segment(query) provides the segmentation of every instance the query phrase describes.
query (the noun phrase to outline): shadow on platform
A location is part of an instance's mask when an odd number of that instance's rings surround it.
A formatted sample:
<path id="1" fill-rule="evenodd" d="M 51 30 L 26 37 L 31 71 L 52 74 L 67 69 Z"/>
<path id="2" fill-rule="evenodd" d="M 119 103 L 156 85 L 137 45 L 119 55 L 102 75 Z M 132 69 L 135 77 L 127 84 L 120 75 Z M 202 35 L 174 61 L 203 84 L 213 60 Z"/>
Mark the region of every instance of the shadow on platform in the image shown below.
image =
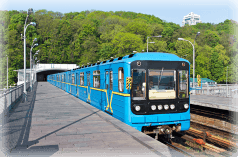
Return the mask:
<path id="1" fill-rule="evenodd" d="M 34 146 L 34 144 L 38 143 L 38 140 L 32 141 L 28 141 L 31 126 L 32 116 L 33 111 L 35 102 L 37 86 L 37 83 L 35 83 L 33 89 L 33 91 L 27 93 L 28 101 L 27 101 L 23 103 L 19 101 L 19 103 L 14 106 L 9 112 L 8 115 L 3 117 L 4 119 L 3 118 L 4 123 L 2 127 L 2 151 L 5 155 L 9 156 L 22 155 L 27 155 L 27 156 L 31 155 L 50 156 L 59 150 L 59 149 L 58 145 L 56 145 Z"/>

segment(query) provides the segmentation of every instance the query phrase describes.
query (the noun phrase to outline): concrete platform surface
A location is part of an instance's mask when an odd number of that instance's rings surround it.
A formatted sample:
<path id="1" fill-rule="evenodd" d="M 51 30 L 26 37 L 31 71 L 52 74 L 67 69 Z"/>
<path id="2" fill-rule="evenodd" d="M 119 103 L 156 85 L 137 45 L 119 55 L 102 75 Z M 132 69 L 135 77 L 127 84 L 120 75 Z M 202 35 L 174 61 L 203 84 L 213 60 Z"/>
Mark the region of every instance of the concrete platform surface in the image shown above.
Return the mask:
<path id="1" fill-rule="evenodd" d="M 142 156 L 152 157 L 159 156 L 185 156 L 180 153 L 172 149 L 152 138 L 127 125 L 122 122 L 84 102 L 47 82 L 40 82 L 36 84 L 33 91 L 28 93 L 28 101 L 23 103 L 19 103 L 8 115 L 1 129 L 3 137 L 2 148 L 2 152 L 7 156 L 90 156 Z"/>
<path id="2" fill-rule="evenodd" d="M 192 95 L 191 93 L 190 98 L 190 103 L 194 105 L 198 105 L 208 107 L 219 109 L 221 109 L 231 111 L 238 112 L 238 98 L 222 97 L 207 95 Z"/>

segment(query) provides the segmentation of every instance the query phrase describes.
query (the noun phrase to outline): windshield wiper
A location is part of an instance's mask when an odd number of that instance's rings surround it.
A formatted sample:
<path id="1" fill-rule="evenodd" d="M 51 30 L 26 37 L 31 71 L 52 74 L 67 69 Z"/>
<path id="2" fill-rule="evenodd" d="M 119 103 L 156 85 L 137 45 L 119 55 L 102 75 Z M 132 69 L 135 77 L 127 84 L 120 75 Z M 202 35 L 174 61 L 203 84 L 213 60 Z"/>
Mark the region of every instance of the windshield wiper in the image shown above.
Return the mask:
<path id="1" fill-rule="evenodd" d="M 159 85 L 162 77 L 163 75 L 163 71 L 164 67 L 162 67 L 162 70 L 160 78 L 158 84 L 158 88 L 159 90 Z"/>

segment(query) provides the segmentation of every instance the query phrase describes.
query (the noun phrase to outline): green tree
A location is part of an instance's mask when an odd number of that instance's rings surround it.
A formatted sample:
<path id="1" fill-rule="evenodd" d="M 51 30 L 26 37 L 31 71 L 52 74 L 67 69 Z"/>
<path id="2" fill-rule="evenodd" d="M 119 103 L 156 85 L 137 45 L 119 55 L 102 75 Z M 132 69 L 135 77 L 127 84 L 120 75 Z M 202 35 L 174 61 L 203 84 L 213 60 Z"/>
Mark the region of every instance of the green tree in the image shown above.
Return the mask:
<path id="1" fill-rule="evenodd" d="M 235 57 L 238 51 L 238 42 L 237 38 L 238 34 L 238 28 L 235 30 L 237 30 L 236 34 L 233 35 L 235 36 L 231 36 L 229 40 L 230 44 L 229 45 L 228 56 L 231 58 Z M 225 47 L 224 45 L 225 49 L 227 49 L 226 45 Z"/>
<path id="2" fill-rule="evenodd" d="M 1 24 L 0 26 L 0 89 L 4 88 L 4 87 L 6 84 L 6 69 L 7 71 L 6 64 L 6 59 L 5 50 L 6 46 L 4 46 L 8 43 L 6 43 L 4 35 L 5 31 L 4 27 Z"/>
<path id="3" fill-rule="evenodd" d="M 118 57 L 123 56 L 129 54 L 130 54 L 134 51 L 141 52 L 143 48 L 142 42 L 141 38 L 137 35 L 129 33 L 118 33 L 115 37 L 112 42 L 114 48 L 113 51 L 114 52 L 113 55 L 116 55 Z"/>
<path id="4" fill-rule="evenodd" d="M 221 60 L 219 60 L 219 55 L 217 51 L 215 51 L 212 53 L 211 60 L 211 65 L 210 69 L 211 73 L 211 79 L 219 83 L 222 81 L 224 80 L 222 79 L 221 79 L 223 75 L 223 64 Z"/>
<path id="5" fill-rule="evenodd" d="M 158 41 L 154 40 L 155 43 L 151 44 L 149 44 L 148 48 L 148 51 L 151 52 L 167 52 L 167 45 L 166 41 Z M 144 50 L 146 50 L 147 48 L 146 49 L 147 44 L 144 44 Z"/>
<path id="6" fill-rule="evenodd" d="M 204 47 L 198 47 L 196 50 L 196 57 L 195 61 L 196 65 L 195 68 L 196 66 L 195 73 L 197 77 L 198 73 L 201 77 L 202 78 L 211 78 L 211 74 L 210 70 L 211 64 L 211 56 L 213 52 L 211 47 L 207 45 L 202 46 Z"/>
<path id="7" fill-rule="evenodd" d="M 128 32 L 133 34 L 140 35 L 145 43 L 146 40 L 148 35 L 152 33 L 152 29 L 151 31 L 148 26 L 145 22 L 144 20 L 133 20 L 135 21 L 131 22 L 125 27 L 126 31 L 128 31 Z"/>
<path id="8" fill-rule="evenodd" d="M 205 33 L 205 40 L 207 44 L 208 45 L 212 47 L 214 47 L 219 44 L 219 40 L 220 38 L 217 34 L 216 32 L 209 30 L 208 29 Z"/>
<path id="9" fill-rule="evenodd" d="M 229 70 L 228 73 L 229 77 L 228 81 L 232 83 L 236 83 L 237 85 L 238 81 L 238 53 L 232 60 L 232 62 L 228 69 Z"/>

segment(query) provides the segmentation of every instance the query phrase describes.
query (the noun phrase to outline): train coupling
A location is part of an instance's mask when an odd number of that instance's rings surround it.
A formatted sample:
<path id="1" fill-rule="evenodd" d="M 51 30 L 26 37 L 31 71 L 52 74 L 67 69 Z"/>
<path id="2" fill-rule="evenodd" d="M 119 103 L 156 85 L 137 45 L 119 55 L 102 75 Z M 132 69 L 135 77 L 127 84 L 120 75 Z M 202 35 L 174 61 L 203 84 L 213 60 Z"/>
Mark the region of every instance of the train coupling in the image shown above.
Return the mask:
<path id="1" fill-rule="evenodd" d="M 181 131 L 181 124 L 177 124 L 179 125 L 169 125 L 155 126 L 151 126 L 145 127 L 143 128 L 143 132 L 146 134 L 152 134 L 154 133 L 160 135 L 171 135 L 173 131 L 177 132 Z"/>
<path id="2" fill-rule="evenodd" d="M 172 133 L 172 128 L 167 125 L 163 125 L 165 126 L 161 126 L 158 128 L 158 132 L 160 135 L 167 134 L 167 135 Z"/>

